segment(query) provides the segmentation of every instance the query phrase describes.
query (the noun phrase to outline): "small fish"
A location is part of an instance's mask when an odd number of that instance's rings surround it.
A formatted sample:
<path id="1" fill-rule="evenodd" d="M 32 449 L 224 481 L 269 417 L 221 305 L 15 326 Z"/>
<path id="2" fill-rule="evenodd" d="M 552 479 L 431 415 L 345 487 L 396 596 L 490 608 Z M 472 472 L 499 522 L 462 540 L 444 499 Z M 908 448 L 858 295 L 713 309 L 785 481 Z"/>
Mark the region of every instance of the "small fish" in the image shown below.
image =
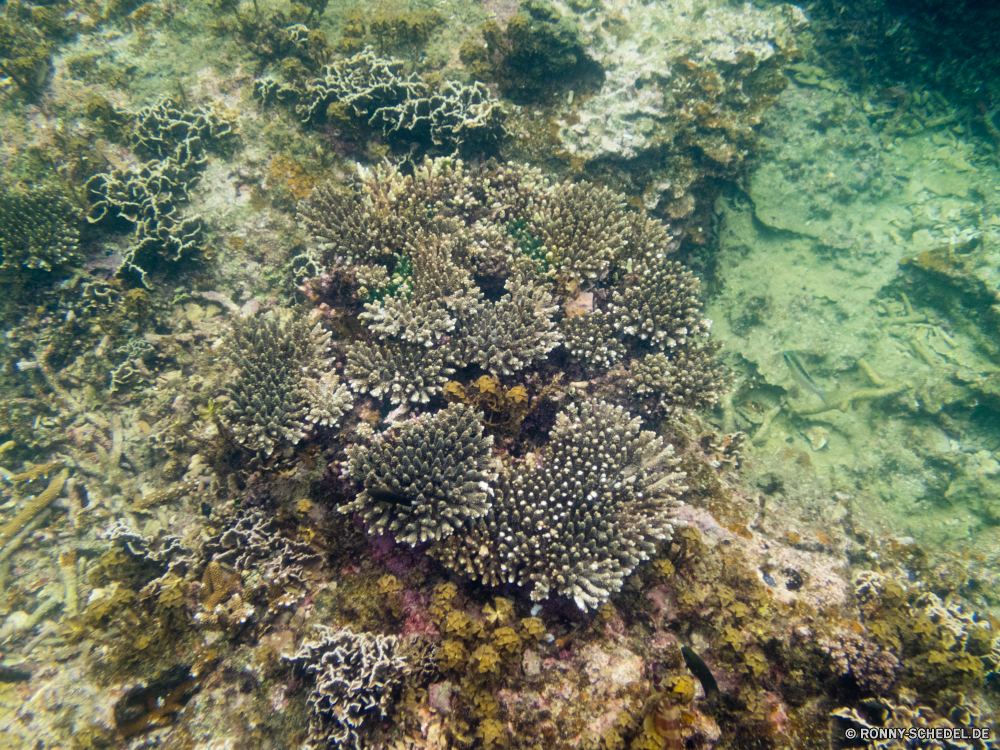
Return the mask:
<path id="1" fill-rule="evenodd" d="M 412 500 L 392 490 L 383 484 L 366 489 L 369 495 L 375 502 L 384 502 L 399 505 L 410 505 Z"/>
<path id="2" fill-rule="evenodd" d="M 719 692 L 717 684 L 710 670 L 702 659 L 689 647 L 683 645 L 681 652 L 687 667 L 691 672 L 700 682 L 705 692 L 706 696 Z"/>
<path id="3" fill-rule="evenodd" d="M 684 712 L 681 706 L 673 705 L 664 696 L 654 711 L 650 714 L 652 727 L 663 742 L 662 746 L 663 750 L 684 750 L 685 744 L 682 729 L 684 721 Z"/>
<path id="4" fill-rule="evenodd" d="M 816 395 L 822 400 L 825 405 L 829 405 L 828 399 L 824 392 L 817 385 L 807 371 L 796 353 L 792 351 L 783 351 L 782 354 L 785 361 L 791 371 L 795 379 L 803 388 Z"/>
<path id="5" fill-rule="evenodd" d="M 25 669 L 13 666 L 0 666 L 0 682 L 5 683 L 27 681 L 31 678 L 31 672 Z"/>

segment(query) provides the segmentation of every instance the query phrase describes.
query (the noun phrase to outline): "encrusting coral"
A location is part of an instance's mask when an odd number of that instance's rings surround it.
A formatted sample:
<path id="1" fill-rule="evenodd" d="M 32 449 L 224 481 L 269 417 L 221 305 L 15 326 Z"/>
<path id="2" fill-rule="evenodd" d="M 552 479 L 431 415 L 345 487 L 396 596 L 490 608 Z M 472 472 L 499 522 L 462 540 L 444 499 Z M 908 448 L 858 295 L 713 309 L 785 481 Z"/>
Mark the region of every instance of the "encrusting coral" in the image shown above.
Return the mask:
<path id="1" fill-rule="evenodd" d="M 352 502 L 340 507 L 343 513 L 362 512 L 373 532 L 393 534 L 397 540 L 412 545 L 446 537 L 488 512 L 490 489 L 488 482 L 496 475 L 491 466 L 492 437 L 483 435 L 483 426 L 475 411 L 461 404 L 455 404 L 441 411 L 404 424 L 395 438 L 380 438 L 367 447 L 349 448 L 349 475 L 364 488 Z"/>
<path id="2" fill-rule="evenodd" d="M 135 273 L 144 285 L 147 272 L 157 259 L 176 261 L 195 256 L 203 249 L 202 222 L 200 216 L 181 216 L 180 207 L 188 198 L 188 192 L 199 178 L 199 170 L 207 161 L 206 147 L 211 143 L 221 144 L 232 135 L 232 120 L 218 110 L 196 107 L 186 110 L 169 97 L 161 97 L 152 104 L 137 111 L 121 113 L 131 118 L 131 143 L 137 154 L 150 160 L 138 167 L 115 169 L 95 174 L 84 184 L 92 203 L 86 218 L 91 223 L 116 220 L 133 225 L 133 240 L 115 274 Z"/>

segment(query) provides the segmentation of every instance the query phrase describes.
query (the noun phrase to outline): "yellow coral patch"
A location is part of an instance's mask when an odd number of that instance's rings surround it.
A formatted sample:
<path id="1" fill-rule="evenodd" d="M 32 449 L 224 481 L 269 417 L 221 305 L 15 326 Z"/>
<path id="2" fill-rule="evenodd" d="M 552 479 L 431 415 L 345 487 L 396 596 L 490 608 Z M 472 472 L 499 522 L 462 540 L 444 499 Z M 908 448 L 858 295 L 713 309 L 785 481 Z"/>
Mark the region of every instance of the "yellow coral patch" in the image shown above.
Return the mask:
<path id="1" fill-rule="evenodd" d="M 528 399 L 528 395 L 526 389 L 522 386 L 518 385 L 510 389 L 507 394 L 508 398 L 515 403 L 520 404 L 527 403 Z"/>

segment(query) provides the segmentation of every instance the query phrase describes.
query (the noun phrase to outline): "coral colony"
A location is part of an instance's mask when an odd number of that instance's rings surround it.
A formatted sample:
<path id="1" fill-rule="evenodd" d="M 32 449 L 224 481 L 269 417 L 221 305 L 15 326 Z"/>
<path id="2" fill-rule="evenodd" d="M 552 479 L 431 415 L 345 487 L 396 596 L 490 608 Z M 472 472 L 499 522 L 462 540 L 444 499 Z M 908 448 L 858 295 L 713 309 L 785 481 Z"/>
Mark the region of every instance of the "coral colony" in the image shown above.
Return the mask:
<path id="1" fill-rule="evenodd" d="M 924 2 L 903 17 L 873 0 L 861 12 L 834 1 L 792 5 L 582 0 L 409 4 L 91 2 L 8 3 L 0 14 L 0 402 L 0 733 L 11 746 L 56 748 L 307 748 L 311 750 L 731 750 L 803 747 L 968 750 L 993 749 L 1000 657 L 995 531 L 999 493 L 996 254 L 1000 235 L 994 43 L 980 49 L 953 25 L 968 13 L 994 29 L 1000 15 L 965 4 L 943 15 Z"/>

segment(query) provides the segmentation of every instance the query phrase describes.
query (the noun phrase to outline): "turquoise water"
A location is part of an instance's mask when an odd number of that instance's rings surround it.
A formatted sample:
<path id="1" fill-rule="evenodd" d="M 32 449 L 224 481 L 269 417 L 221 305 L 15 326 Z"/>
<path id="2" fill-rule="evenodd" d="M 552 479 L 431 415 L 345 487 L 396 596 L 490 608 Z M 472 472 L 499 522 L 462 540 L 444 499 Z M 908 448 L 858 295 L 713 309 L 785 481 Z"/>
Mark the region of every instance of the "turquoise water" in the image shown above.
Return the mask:
<path id="1" fill-rule="evenodd" d="M 914 731 L 886 747 L 991 747 L 1000 649 L 998 600 L 1000 156 L 991 4 L 622 2 L 104 3 L 5 3 L 0 11 L 0 267 L 4 336 L 0 345 L 0 747 L 640 748 L 863 747 L 874 730 Z M 965 734 L 962 740 L 916 736 L 927 726 Z"/>

